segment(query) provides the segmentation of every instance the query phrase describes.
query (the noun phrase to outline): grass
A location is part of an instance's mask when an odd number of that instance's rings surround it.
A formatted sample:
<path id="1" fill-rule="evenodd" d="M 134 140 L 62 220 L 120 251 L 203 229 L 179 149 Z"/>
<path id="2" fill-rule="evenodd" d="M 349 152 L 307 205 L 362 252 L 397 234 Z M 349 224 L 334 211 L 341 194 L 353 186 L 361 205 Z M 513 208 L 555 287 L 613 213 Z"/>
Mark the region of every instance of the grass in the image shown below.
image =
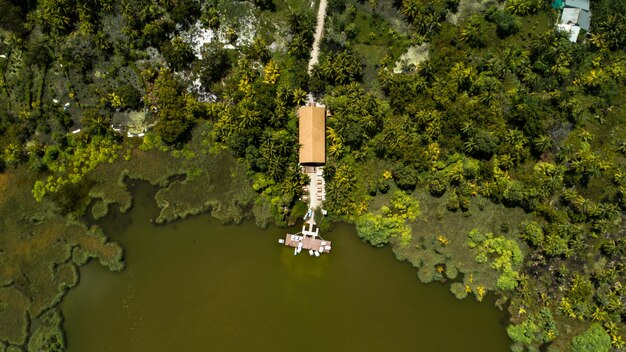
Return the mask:
<path id="1" fill-rule="evenodd" d="M 180 151 L 168 152 L 157 149 L 146 151 L 134 148 L 130 160 L 121 160 L 113 164 L 102 164 L 90 176 L 96 183 L 89 194 L 97 200 L 92 209 L 95 218 L 100 218 L 106 215 L 106 211 L 111 204 L 118 204 L 122 212 L 127 211 L 132 204 L 132 197 L 124 182 L 126 178 L 141 179 L 161 188 L 155 197 L 161 212 L 156 222 L 172 221 L 203 212 L 211 211 L 212 215 L 224 222 L 239 222 L 248 215 L 253 203 L 254 193 L 246 176 L 244 167 L 238 163 L 227 151 L 219 149 L 211 149 L 213 145 L 208 124 L 204 124 L 194 130 L 192 141 Z"/>
<path id="2" fill-rule="evenodd" d="M 207 151 L 196 141 L 202 137 L 197 133 L 195 137 L 196 142 L 190 144 L 188 152 L 196 155 L 190 159 L 188 167 L 195 166 L 187 170 L 187 177 L 181 181 L 176 180 L 167 187 L 160 190 L 155 197 L 159 206 L 162 210 L 157 222 L 171 221 L 210 210 L 212 215 L 223 222 L 241 222 L 244 218 L 253 201 L 255 195 L 246 176 L 245 168 L 240 164 L 227 152 L 222 150 L 216 151 Z"/>
<path id="3" fill-rule="evenodd" d="M 59 302 L 67 290 L 78 283 L 78 265 L 84 264 L 87 258 L 96 258 L 104 265 L 113 270 L 122 270 L 122 249 L 115 243 L 108 242 L 103 233 L 71 221 L 57 214 L 56 206 L 50 199 L 37 204 L 31 193 L 35 178 L 26 170 L 21 168 L 0 174 L 0 194 L 4 195 L 0 201 L 0 218 L 2 222 L 3 234 L 0 238 L 0 301 L 0 340 L 14 344 L 24 344 L 28 339 L 31 321 Z M 83 260 L 75 263 L 75 251 L 83 251 Z"/>
<path id="4" fill-rule="evenodd" d="M 67 290 L 78 283 L 78 266 L 84 264 L 92 257 L 113 270 L 122 270 L 122 250 L 117 244 L 108 242 L 106 236 L 96 229 L 88 229 L 83 224 L 72 222 L 57 214 L 59 206 L 49 199 L 37 204 L 31 193 L 35 178 L 24 168 L 0 174 L 0 216 L 3 226 L 3 235 L 0 239 L 0 287 L 0 341 L 23 346 L 29 340 L 30 318 L 37 317 L 60 301 Z M 148 151 L 132 148 L 131 158 L 112 164 L 102 164 L 89 175 L 89 184 L 94 184 L 88 196 L 98 199 L 92 210 L 96 217 L 103 217 L 112 203 L 118 204 L 123 212 L 132 206 L 132 196 L 123 181 L 128 177 L 143 179 L 161 187 L 156 197 L 162 211 L 157 221 L 170 221 L 208 210 L 223 222 L 240 221 L 253 209 L 263 217 L 265 206 L 253 204 L 254 193 L 246 177 L 244 168 L 226 151 L 213 149 L 208 124 L 194 130 L 193 140 L 182 151 L 170 153 L 157 149 Z M 44 344 L 60 337 L 55 327 L 47 327 L 36 334 L 37 344 Z M 127 144 L 121 153 L 126 154 L 131 146 Z"/>
<path id="5" fill-rule="evenodd" d="M 22 294 L 18 289 L 11 287 L 0 287 L 0 338 L 8 343 L 17 344 L 24 344 L 28 335 L 27 328 L 29 323 L 28 314 L 29 301 L 27 297 Z"/>

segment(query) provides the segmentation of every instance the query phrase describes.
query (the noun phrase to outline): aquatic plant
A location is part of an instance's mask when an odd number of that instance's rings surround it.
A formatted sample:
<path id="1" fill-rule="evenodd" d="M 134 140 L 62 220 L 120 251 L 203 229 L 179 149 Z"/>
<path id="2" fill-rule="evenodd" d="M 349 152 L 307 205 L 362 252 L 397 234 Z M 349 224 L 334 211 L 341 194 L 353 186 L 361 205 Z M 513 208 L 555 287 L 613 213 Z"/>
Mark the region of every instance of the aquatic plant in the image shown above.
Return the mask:
<path id="1" fill-rule="evenodd" d="M 29 339 L 31 320 L 38 317 L 51 322 L 59 321 L 54 313 L 44 314 L 44 312 L 57 305 L 68 290 L 78 283 L 78 266 L 86 263 L 89 258 L 96 258 L 104 265 L 113 270 L 123 270 L 122 256 L 124 251 L 115 243 L 110 243 L 101 230 L 95 228 L 89 229 L 83 224 L 70 221 L 54 212 L 55 206 L 50 200 L 35 201 L 29 190 L 36 180 L 25 170 L 20 168 L 0 175 L 0 193 L 4 195 L 0 201 L 0 216 L 3 220 L 3 234 L 0 238 L 0 246 L 5 254 L 0 257 L 0 279 L 3 286 L 0 290 L 0 334 L 0 340 L 16 345 L 24 345 Z M 56 346 L 55 340 L 59 343 L 60 349 L 64 345 L 59 328 L 41 328 L 34 338 L 40 341 L 53 341 L 46 346 Z M 13 187 L 18 181 L 23 183 L 23 187 Z"/>

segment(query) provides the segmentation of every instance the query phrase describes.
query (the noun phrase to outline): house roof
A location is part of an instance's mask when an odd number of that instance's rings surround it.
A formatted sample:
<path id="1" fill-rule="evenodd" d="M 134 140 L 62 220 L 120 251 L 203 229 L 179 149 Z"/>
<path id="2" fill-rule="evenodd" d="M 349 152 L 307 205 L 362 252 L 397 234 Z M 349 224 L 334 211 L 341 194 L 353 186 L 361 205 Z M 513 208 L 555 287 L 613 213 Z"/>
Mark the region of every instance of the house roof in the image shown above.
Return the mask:
<path id="1" fill-rule="evenodd" d="M 578 36 L 581 28 L 577 25 L 567 24 L 558 24 L 557 27 L 560 30 L 568 33 L 569 35 L 569 40 L 572 42 L 576 42 Z"/>
<path id="2" fill-rule="evenodd" d="M 577 24 L 578 22 L 581 10 L 578 8 L 564 8 L 562 12 L 560 23 L 563 24 Z"/>
<path id="3" fill-rule="evenodd" d="M 590 28 L 591 14 L 589 12 L 585 11 L 580 11 L 580 14 L 578 20 L 578 25 L 583 29 L 588 32 Z"/>
<path id="4" fill-rule="evenodd" d="M 325 122 L 326 112 L 325 107 L 313 106 L 303 106 L 298 109 L 299 121 L 299 141 L 300 145 L 299 156 L 299 162 L 302 164 L 325 164 Z"/>
<path id="5" fill-rule="evenodd" d="M 565 0 L 565 7 L 579 8 L 588 11 L 590 11 L 590 1 L 588 0 Z"/>
<path id="6" fill-rule="evenodd" d="M 577 8 L 564 8 L 562 12 L 561 17 L 559 23 L 564 24 L 578 25 L 582 29 L 589 31 L 590 21 L 590 17 L 591 17 L 590 13 L 584 10 Z"/>

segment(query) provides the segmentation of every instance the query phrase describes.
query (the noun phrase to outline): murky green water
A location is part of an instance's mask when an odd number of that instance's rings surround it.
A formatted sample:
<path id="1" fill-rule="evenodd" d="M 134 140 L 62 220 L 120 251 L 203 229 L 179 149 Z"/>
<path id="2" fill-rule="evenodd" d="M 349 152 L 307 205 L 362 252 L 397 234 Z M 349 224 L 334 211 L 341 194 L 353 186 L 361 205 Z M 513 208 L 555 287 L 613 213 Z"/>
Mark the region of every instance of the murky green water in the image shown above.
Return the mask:
<path id="1" fill-rule="evenodd" d="M 147 187 L 138 187 L 134 208 L 129 215 L 109 219 L 108 230 L 116 232 L 112 237 L 122 243 L 126 250 L 127 269 L 121 273 L 112 273 L 93 262 L 82 268 L 80 285 L 68 294 L 62 305 L 66 319 L 65 326 L 70 351 L 401 351 L 507 351 L 509 342 L 502 325 L 504 314 L 493 307 L 493 302 L 457 301 L 443 284 L 424 285 L 418 282 L 416 270 L 406 263 L 398 262 L 389 249 L 376 249 L 359 241 L 352 226 L 342 225 L 324 237 L 333 241 L 333 253 L 316 258 L 304 253 L 294 257 L 293 251 L 278 244 L 277 239 L 284 235 L 285 229 L 258 230 L 252 223 L 224 226 L 206 215 L 163 226 L 154 226 L 148 220 L 157 216 Z"/>

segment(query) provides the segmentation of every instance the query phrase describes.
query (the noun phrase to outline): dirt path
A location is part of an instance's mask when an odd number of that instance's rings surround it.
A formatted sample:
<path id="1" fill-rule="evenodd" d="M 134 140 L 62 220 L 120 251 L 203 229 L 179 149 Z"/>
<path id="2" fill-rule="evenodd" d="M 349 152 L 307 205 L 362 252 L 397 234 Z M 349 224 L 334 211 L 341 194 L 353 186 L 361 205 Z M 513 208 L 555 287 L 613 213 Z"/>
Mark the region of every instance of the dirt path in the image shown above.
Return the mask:
<path id="1" fill-rule="evenodd" d="M 308 72 L 310 76 L 313 66 L 318 63 L 319 49 L 320 44 L 323 34 L 324 24 L 327 4 L 327 0 L 320 0 L 319 8 L 318 9 L 316 29 L 314 39 L 313 47 L 311 53 L 311 58 L 309 62 L 308 68 Z"/>

